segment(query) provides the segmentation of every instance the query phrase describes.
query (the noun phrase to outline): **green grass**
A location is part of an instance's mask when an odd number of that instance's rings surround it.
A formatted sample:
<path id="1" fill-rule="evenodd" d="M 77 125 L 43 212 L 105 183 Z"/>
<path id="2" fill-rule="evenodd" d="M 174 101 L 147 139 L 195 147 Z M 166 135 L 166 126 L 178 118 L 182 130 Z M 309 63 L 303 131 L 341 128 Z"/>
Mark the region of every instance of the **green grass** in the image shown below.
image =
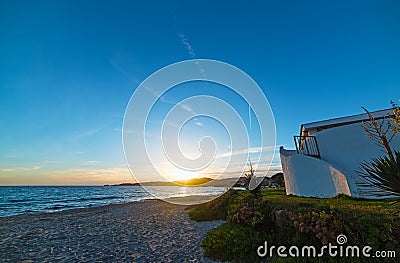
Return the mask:
<path id="1" fill-rule="evenodd" d="M 227 223 L 209 232 L 202 242 L 205 256 L 216 260 L 238 262 L 253 262 L 267 260 L 258 257 L 255 250 L 266 241 L 275 245 L 295 246 L 312 245 L 318 248 L 329 243 L 336 244 L 336 235 L 343 234 L 347 236 L 349 245 L 370 246 L 375 250 L 395 250 L 398 257 L 400 257 L 400 217 L 399 213 L 400 203 L 394 203 L 390 201 L 364 200 L 359 200 L 343 195 L 328 199 L 306 198 L 285 195 L 284 190 L 279 189 L 275 190 L 265 189 L 255 196 L 248 191 L 237 191 L 231 190 L 219 198 L 202 205 L 192 207 L 188 214 L 192 220 L 202 221 L 224 219 Z M 274 258 L 268 260 L 271 262 L 332 262 L 339 259 L 324 257 L 319 259 L 302 258 L 298 259 L 290 258 Z M 360 258 L 340 258 L 339 262 L 377 262 L 372 259 Z M 392 258 L 381 262 L 394 262 Z"/>

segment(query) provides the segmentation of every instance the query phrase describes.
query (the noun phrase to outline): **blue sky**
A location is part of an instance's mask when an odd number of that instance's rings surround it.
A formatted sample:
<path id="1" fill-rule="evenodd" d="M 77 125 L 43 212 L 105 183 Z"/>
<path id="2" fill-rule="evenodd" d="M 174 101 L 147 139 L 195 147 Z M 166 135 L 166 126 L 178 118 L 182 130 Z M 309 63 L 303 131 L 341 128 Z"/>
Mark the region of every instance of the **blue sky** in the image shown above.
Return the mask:
<path id="1" fill-rule="evenodd" d="M 240 68 L 252 77 L 263 90 L 270 103 L 275 117 L 277 133 L 277 145 L 293 146 L 293 135 L 298 133 L 300 124 L 318 120 L 361 113 L 361 106 L 376 110 L 389 107 L 390 100 L 399 100 L 400 73 L 400 3 L 395 1 L 155 1 L 0 1 L 0 185 L 32 184 L 97 184 L 122 182 L 132 179 L 127 171 L 122 148 L 121 129 L 124 111 L 134 90 L 144 79 L 157 70 L 172 63 L 194 58 L 205 58 L 223 61 Z M 176 99 L 187 93 L 169 94 Z"/>

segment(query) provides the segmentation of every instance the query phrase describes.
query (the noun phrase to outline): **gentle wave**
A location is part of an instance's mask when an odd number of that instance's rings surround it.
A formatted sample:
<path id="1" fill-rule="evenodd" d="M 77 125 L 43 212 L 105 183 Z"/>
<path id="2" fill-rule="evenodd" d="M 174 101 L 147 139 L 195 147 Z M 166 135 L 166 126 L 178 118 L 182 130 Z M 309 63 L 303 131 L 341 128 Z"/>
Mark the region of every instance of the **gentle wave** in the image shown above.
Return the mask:
<path id="1" fill-rule="evenodd" d="M 106 197 L 100 197 L 84 198 L 80 198 L 77 200 L 83 201 L 98 200 L 103 200 L 114 199 L 118 199 L 118 197 L 110 196 Z"/>
<path id="2" fill-rule="evenodd" d="M 210 196 L 222 194 L 226 189 L 222 187 L 179 187 L 163 186 L 145 187 L 153 193 L 151 194 L 139 186 L 115 186 L 111 187 L 95 186 L 46 186 L 41 187 L 37 186 L 18 187 L 0 186 L 0 217 L 32 213 L 55 212 L 71 209 L 92 207 L 131 202 L 136 202 L 150 199 L 175 197 L 196 196 Z"/>

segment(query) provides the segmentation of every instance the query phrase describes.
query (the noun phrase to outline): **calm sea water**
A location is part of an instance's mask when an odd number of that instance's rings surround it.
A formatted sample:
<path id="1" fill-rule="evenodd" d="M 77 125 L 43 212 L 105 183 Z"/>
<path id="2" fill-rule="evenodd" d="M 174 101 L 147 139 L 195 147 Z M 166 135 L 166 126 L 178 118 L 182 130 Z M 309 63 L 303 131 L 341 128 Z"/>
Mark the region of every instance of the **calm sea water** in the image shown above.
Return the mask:
<path id="1" fill-rule="evenodd" d="M 2 186 L 0 189 L 0 217 L 30 213 L 53 212 L 77 208 L 83 208 L 113 204 L 147 200 L 156 198 L 146 192 L 141 186 L 112 186 L 108 187 L 102 186 L 30 186 L 24 187 Z M 219 195 L 226 190 L 222 187 L 185 187 L 163 186 L 153 186 L 148 188 L 160 198 L 194 196 L 208 196 Z"/>

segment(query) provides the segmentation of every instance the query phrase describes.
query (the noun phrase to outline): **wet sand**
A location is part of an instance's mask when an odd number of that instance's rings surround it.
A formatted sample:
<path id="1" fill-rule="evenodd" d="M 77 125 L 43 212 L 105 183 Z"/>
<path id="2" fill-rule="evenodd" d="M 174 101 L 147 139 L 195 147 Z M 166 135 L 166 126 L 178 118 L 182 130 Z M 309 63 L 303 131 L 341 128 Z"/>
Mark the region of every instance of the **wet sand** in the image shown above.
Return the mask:
<path id="1" fill-rule="evenodd" d="M 53 213 L 33 214 L 0 218 L 0 262 L 7 262 L 211 262 L 210 260 L 203 258 L 200 244 L 203 237 L 211 228 L 216 227 L 222 223 L 221 221 L 205 222 L 195 222 L 189 219 L 185 206 L 175 205 L 156 200 L 149 201 L 82 209 L 78 209 Z"/>

